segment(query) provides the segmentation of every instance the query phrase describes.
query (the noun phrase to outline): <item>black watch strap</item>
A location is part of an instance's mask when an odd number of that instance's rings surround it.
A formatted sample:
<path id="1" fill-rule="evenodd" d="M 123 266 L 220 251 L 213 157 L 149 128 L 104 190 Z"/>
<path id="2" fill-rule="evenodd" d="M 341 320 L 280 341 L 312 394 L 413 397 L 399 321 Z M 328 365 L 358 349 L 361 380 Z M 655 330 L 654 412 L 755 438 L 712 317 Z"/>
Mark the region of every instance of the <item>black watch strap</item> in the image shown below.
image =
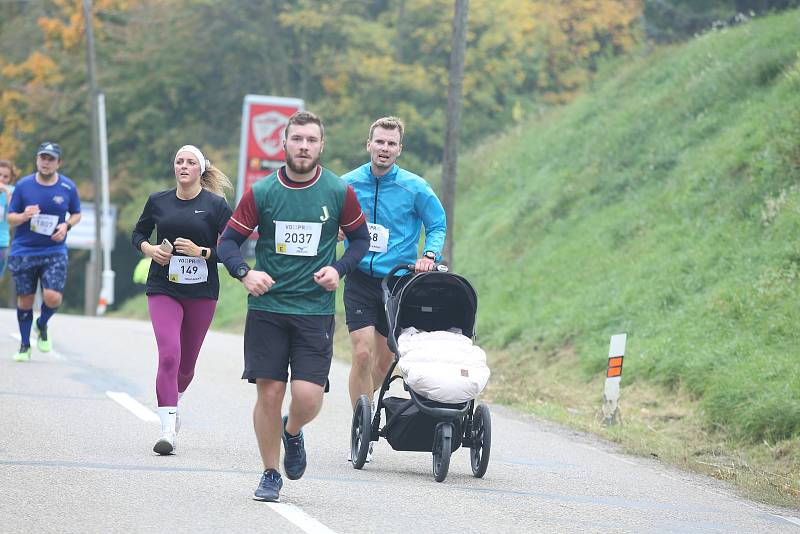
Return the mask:
<path id="1" fill-rule="evenodd" d="M 242 264 L 236 268 L 234 275 L 234 277 L 240 280 L 250 271 L 250 267 L 246 264 Z"/>
<path id="2" fill-rule="evenodd" d="M 425 251 L 423 255 L 425 258 L 436 261 L 435 260 L 436 258 L 436 253 L 432 251 Z"/>
<path id="3" fill-rule="evenodd" d="M 67 221 L 64 222 L 66 222 L 67 230 L 68 231 L 70 231 L 72 229 L 72 225 Z"/>

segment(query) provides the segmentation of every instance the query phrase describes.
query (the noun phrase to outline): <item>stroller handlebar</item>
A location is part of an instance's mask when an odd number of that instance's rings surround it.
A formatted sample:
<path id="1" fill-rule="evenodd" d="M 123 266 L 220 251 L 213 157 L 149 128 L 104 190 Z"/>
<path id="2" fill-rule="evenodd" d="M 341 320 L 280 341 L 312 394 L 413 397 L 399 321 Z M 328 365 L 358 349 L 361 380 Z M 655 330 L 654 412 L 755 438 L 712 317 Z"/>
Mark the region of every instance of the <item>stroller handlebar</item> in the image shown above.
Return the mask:
<path id="1" fill-rule="evenodd" d="M 387 275 L 381 280 L 381 285 L 384 292 L 388 292 L 388 282 L 395 276 L 397 272 L 403 270 L 411 272 L 409 273 L 414 273 L 416 268 L 416 264 L 400 264 L 391 269 Z M 433 270 L 434 271 L 447 273 L 450 269 L 446 265 L 439 263 L 434 263 Z"/>

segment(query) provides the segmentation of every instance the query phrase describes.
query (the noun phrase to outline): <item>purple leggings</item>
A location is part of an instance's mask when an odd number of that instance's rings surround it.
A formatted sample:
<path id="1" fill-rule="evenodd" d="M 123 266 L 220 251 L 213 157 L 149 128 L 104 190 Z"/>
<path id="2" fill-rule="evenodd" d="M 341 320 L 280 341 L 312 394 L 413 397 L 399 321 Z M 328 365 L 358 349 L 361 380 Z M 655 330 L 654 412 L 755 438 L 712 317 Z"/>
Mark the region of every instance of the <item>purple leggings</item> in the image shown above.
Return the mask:
<path id="1" fill-rule="evenodd" d="M 150 295 L 148 299 L 148 307 L 159 351 L 159 362 L 156 380 L 156 390 L 159 406 L 177 406 L 178 392 L 184 392 L 193 378 L 196 363 L 203 341 L 211 323 L 215 310 L 217 301 L 213 299 L 177 299 L 164 295 Z"/>

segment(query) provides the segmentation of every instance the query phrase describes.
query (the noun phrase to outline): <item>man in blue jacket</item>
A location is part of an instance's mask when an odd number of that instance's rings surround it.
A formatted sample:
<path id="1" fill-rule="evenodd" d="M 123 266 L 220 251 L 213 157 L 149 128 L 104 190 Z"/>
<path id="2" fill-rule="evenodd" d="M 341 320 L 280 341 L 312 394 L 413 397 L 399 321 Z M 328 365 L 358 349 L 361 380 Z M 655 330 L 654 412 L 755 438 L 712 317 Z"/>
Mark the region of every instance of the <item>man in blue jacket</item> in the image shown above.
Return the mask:
<path id="1" fill-rule="evenodd" d="M 346 320 L 352 343 L 352 365 L 349 378 L 349 391 L 353 408 L 362 394 L 371 397 L 381 385 L 393 358 L 387 344 L 388 327 L 382 299 L 381 281 L 395 265 L 414 264 L 417 272 L 431 271 L 436 261 L 440 260 L 446 233 L 446 218 L 442 204 L 427 182 L 419 176 L 401 168 L 395 163 L 402 150 L 403 122 L 395 117 L 385 117 L 375 121 L 370 128 L 366 146 L 371 161 L 344 175 L 342 179 L 352 186 L 366 216 L 370 235 L 370 248 L 359 264 L 357 270 L 349 274 L 345 280 L 344 297 Z M 418 257 L 420 233 L 424 225 L 425 239 L 422 257 Z"/>

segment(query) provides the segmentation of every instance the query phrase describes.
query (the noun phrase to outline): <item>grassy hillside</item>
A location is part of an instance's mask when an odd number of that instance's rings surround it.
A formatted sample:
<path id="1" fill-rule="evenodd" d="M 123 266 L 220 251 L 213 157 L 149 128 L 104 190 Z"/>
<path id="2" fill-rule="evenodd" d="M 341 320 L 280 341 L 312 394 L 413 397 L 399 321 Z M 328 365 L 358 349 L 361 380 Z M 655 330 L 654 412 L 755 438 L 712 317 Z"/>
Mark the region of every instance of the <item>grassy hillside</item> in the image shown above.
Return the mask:
<path id="1" fill-rule="evenodd" d="M 458 246 L 457 269 L 473 278 L 481 299 L 481 330 L 485 344 L 499 348 L 514 343 L 552 348 L 573 344 L 586 375 L 603 371 L 610 334 L 627 331 L 629 338 L 626 378 L 683 386 L 704 399 L 709 421 L 723 424 L 754 440 L 788 437 L 800 430 L 800 364 L 798 360 L 798 272 L 800 268 L 800 193 L 796 184 L 800 179 L 800 15 L 796 13 L 754 22 L 746 27 L 703 36 L 681 50 L 667 49 L 619 70 L 593 94 L 509 138 L 498 141 L 464 165 L 456 221 Z"/>
<path id="2" fill-rule="evenodd" d="M 493 373 L 489 397 L 608 435 L 636 451 L 648 453 L 740 483 L 761 486 L 764 499 L 800 504 L 800 353 L 798 346 L 800 315 L 800 41 L 800 13 L 795 11 L 702 36 L 684 46 L 657 49 L 646 56 L 611 65 L 584 98 L 509 131 L 461 159 L 455 231 L 457 271 L 471 279 L 479 295 L 478 340 L 489 352 Z M 610 335 L 621 332 L 629 334 L 621 392 L 626 425 L 605 430 L 596 423 L 592 407 L 599 407 Z M 221 300 L 214 327 L 241 331 L 244 296 L 239 284 L 223 275 Z M 143 300 L 130 301 L 123 313 L 142 312 Z M 350 350 L 339 335 L 338 354 Z"/>
<path id="3" fill-rule="evenodd" d="M 702 424 L 742 443 L 773 443 L 800 435 L 800 280 L 800 31 L 800 15 L 797 11 L 702 36 L 685 46 L 659 49 L 644 58 L 614 66 L 586 97 L 493 141 L 462 161 L 456 215 L 456 269 L 474 282 L 480 298 L 479 334 L 483 345 L 508 352 L 493 368 L 495 386 L 509 399 L 561 356 L 574 356 L 575 365 L 565 379 L 579 384 L 603 374 L 611 334 L 628 332 L 623 389 L 626 384 L 651 384 L 698 401 Z"/>

